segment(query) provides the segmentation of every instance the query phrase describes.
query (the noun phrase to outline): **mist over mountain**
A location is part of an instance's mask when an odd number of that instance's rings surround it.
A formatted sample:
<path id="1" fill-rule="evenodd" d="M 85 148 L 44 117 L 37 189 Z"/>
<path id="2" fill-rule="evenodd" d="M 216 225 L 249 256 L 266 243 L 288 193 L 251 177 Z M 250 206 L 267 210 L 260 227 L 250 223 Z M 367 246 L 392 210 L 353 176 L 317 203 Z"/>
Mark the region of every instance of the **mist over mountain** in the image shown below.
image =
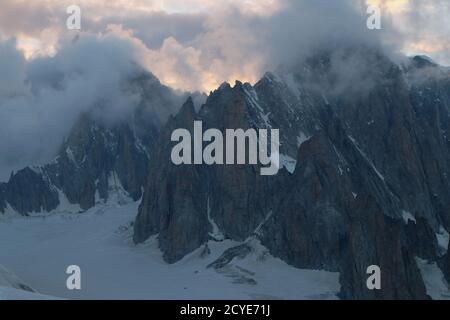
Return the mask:
<path id="1" fill-rule="evenodd" d="M 99 121 L 110 126 L 128 119 L 139 108 L 156 122 L 164 122 L 168 116 L 176 111 L 186 97 L 186 93 L 176 91 L 162 85 L 159 80 L 137 63 L 133 47 L 128 41 L 112 36 L 101 38 L 90 36 L 83 36 L 61 44 L 61 48 L 55 56 L 38 58 L 27 62 L 20 51 L 14 49 L 15 42 L 11 40 L 1 45 L 0 59 L 7 67 L 1 76 L 3 85 L 0 97 L 0 149 L 5 151 L 0 159 L 1 180 L 7 179 L 12 171 L 26 166 L 43 164 L 53 159 L 62 143 L 81 114 L 89 112 Z"/>

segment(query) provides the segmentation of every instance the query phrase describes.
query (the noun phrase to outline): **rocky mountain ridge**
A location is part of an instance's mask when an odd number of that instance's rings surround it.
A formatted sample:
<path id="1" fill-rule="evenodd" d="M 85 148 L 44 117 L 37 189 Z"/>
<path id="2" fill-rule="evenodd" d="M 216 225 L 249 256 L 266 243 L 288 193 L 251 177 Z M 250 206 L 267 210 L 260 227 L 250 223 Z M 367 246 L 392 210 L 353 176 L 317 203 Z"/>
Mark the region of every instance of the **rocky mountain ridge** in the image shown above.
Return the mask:
<path id="1" fill-rule="evenodd" d="M 0 184 L 0 212 L 5 212 L 8 207 L 23 215 L 39 212 L 49 212 L 55 209 L 63 202 L 79 205 L 81 211 L 91 208 L 99 201 L 107 201 L 111 189 L 120 189 L 136 202 L 141 198 L 147 174 L 149 156 L 153 144 L 166 117 L 178 109 L 178 105 L 187 97 L 186 93 L 176 93 L 171 89 L 161 84 L 158 79 L 149 73 L 142 73 L 127 82 L 126 88 L 127 92 L 138 96 L 139 100 L 136 107 L 123 106 L 129 109 L 124 111 L 125 116 L 114 121 L 110 120 L 107 108 L 100 104 L 94 107 L 88 112 L 81 114 L 68 136 L 64 140 L 54 160 L 46 165 L 25 168 L 12 173 L 8 182 Z"/>
<path id="2" fill-rule="evenodd" d="M 8 183 L 0 184 L 0 213 L 9 206 L 22 214 L 52 210 L 58 206 L 62 194 L 72 203 L 79 204 L 82 210 L 92 207 L 99 199 L 106 200 L 111 185 L 122 188 L 135 200 L 142 199 L 134 226 L 134 241 L 140 244 L 156 234 L 166 262 L 173 263 L 210 241 L 229 239 L 242 242 L 255 237 L 275 256 L 298 268 L 321 269 L 340 273 L 341 297 L 348 299 L 428 299 L 427 291 L 417 259 L 424 259 L 439 266 L 450 281 L 448 242 L 450 227 L 450 141 L 448 135 L 450 120 L 450 72 L 422 57 L 416 57 L 400 65 L 377 51 L 363 50 L 365 65 L 355 74 L 349 75 L 336 68 L 337 64 L 350 66 L 361 57 L 352 51 L 327 52 L 309 58 L 300 66 L 287 72 L 267 73 L 255 86 L 237 81 L 233 87 L 226 83 L 210 94 L 198 112 L 192 99 L 188 99 L 177 114 L 170 116 L 165 124 L 159 122 L 139 124 L 143 114 L 135 114 L 133 120 L 111 127 L 105 126 L 88 115 L 82 116 L 62 146 L 54 162 L 37 169 L 27 168 L 12 175 Z M 192 132 L 195 120 L 201 120 L 205 129 L 280 129 L 280 172 L 275 176 L 260 176 L 259 165 L 175 165 L 170 161 L 171 135 L 174 129 L 184 128 Z M 366 285 L 367 269 L 371 265 L 381 266 L 382 290 L 369 290 Z"/>
<path id="3" fill-rule="evenodd" d="M 157 149 L 152 156 L 149 177 L 135 226 L 134 240 L 138 243 L 158 233 L 161 248 L 167 261 L 173 263 L 204 243 L 218 230 L 226 238 L 242 241 L 256 234 L 272 254 L 297 267 L 341 272 L 342 297 L 364 299 L 425 299 L 428 295 L 415 257 L 427 259 L 443 266 L 448 245 L 450 207 L 448 203 L 450 188 L 447 173 L 450 169 L 448 131 L 450 111 L 450 79 L 447 71 L 418 57 L 403 65 L 398 65 L 379 52 L 368 52 L 372 68 L 364 69 L 358 78 L 367 83 L 356 83 L 357 88 L 342 85 L 333 69 L 333 57 L 325 55 L 310 60 L 296 73 L 287 78 L 268 74 L 254 86 L 237 82 L 234 87 L 225 84 L 210 95 L 198 114 L 188 100 L 179 114 L 171 119 L 162 131 Z M 192 129 L 193 120 L 202 120 L 205 127 L 219 129 L 280 128 L 281 136 L 280 146 L 284 167 L 295 164 L 295 170 L 281 170 L 276 177 L 260 177 L 256 166 L 175 166 L 170 161 L 170 133 L 176 128 Z M 381 290 L 370 291 L 366 286 L 367 268 L 371 265 L 379 265 L 383 273 Z M 441 269 L 448 276 L 448 268 Z"/>

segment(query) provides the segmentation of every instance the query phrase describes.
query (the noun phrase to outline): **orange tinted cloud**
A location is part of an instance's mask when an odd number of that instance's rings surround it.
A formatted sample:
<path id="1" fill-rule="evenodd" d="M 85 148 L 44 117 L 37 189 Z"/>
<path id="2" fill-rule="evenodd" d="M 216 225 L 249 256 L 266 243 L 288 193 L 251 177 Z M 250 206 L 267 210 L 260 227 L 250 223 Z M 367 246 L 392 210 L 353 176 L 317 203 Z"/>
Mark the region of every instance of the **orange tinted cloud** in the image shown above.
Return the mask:
<path id="1" fill-rule="evenodd" d="M 272 43 L 262 47 L 258 41 L 264 41 L 265 34 L 256 34 L 252 24 L 255 19 L 268 19 L 285 8 L 287 3 L 300 0 L 130 0 L 35 0 L 31 2 L 23 0 L 2 0 L 2 8 L 0 15 L 0 34 L 17 37 L 17 46 L 22 49 L 28 59 L 41 55 L 53 55 L 58 49 L 58 42 L 61 37 L 73 37 L 76 33 L 65 29 L 66 7 L 76 2 L 82 9 L 82 32 L 99 34 L 116 33 L 133 41 L 140 49 L 143 64 L 165 83 L 179 89 L 208 91 L 214 89 L 224 81 L 232 82 L 237 79 L 252 82 L 256 81 L 267 67 L 266 54 Z M 408 53 L 420 52 L 432 55 L 436 53 L 446 61 L 444 52 L 448 51 L 447 40 L 450 35 L 450 23 L 446 19 L 444 2 L 449 0 L 422 1 L 419 15 L 427 14 L 423 24 L 417 27 L 411 15 L 416 9 L 411 0 L 366 0 L 367 4 L 378 5 L 385 10 L 402 36 L 397 43 L 404 43 L 404 51 Z M 319 25 L 326 24 L 328 18 L 334 19 L 335 12 L 329 12 L 324 6 L 323 15 L 311 19 Z M 194 17 L 191 22 L 178 24 L 174 22 L 189 17 Z M 312 36 L 316 33 L 317 29 L 305 30 Z M 188 29 L 192 29 L 187 36 L 179 33 Z M 347 0 L 356 2 L 360 0 Z"/>
<path id="2" fill-rule="evenodd" d="M 395 14 L 401 12 L 405 10 L 409 7 L 410 3 L 409 0 L 367 0 L 367 4 L 377 6 L 387 10 L 392 14 Z"/>

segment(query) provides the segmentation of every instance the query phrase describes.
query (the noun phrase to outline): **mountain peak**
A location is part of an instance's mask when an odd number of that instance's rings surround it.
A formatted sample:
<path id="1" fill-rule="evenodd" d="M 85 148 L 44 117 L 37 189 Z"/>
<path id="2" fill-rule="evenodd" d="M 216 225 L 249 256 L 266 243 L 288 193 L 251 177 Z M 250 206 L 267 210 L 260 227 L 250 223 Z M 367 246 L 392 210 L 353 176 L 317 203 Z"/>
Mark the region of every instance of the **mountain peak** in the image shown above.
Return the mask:
<path id="1" fill-rule="evenodd" d="M 219 90 L 226 90 L 231 89 L 231 87 L 229 83 L 228 82 L 224 82 L 219 86 Z"/>
<path id="2" fill-rule="evenodd" d="M 181 108 L 179 113 L 178 115 L 182 118 L 189 117 L 194 117 L 196 114 L 195 110 L 195 106 L 193 100 L 191 96 L 188 97 L 188 98 Z"/>
<path id="3" fill-rule="evenodd" d="M 430 57 L 423 55 L 417 55 L 412 58 L 412 61 L 415 67 L 420 68 L 430 67 L 434 67 L 438 66 Z"/>

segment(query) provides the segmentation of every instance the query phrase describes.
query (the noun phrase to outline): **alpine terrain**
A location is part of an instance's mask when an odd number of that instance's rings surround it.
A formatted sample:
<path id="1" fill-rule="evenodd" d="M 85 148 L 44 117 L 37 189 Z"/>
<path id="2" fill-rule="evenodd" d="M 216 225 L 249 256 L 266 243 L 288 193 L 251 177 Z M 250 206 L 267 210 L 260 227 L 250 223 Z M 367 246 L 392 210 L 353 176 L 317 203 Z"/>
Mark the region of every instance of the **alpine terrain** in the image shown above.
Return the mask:
<path id="1" fill-rule="evenodd" d="M 269 71 L 254 85 L 247 83 L 223 84 L 208 95 L 179 93 L 161 84 L 153 75 L 144 73 L 129 81 L 130 90 L 140 93 L 140 105 L 127 119 L 111 124 L 101 122 L 95 109 L 82 115 L 64 140 L 53 162 L 38 167 L 31 166 L 14 173 L 0 187 L 0 263 L 16 273 L 30 285 L 13 284 L 26 290 L 63 298 L 200 298 L 369 299 L 449 299 L 450 264 L 449 243 L 450 219 L 450 71 L 423 56 L 417 56 L 398 62 L 375 49 L 362 46 L 317 51 L 294 68 Z M 174 165 L 171 160 L 171 133 L 183 127 L 192 133 L 194 121 L 202 121 L 204 129 L 280 129 L 280 170 L 276 176 L 261 176 L 259 165 Z M 86 291 L 71 293 L 65 290 L 65 267 L 77 263 L 86 273 Z M 367 268 L 374 265 L 381 269 L 381 290 L 370 290 L 367 285 Z M 24 250 L 20 259 L 6 244 L 16 241 L 16 250 Z M 168 119 L 158 116 L 155 109 L 163 107 Z M 352 74 L 336 69 L 338 65 L 357 71 Z M 56 278 L 41 277 L 48 268 Z M 33 270 L 23 264 L 35 264 Z"/>

